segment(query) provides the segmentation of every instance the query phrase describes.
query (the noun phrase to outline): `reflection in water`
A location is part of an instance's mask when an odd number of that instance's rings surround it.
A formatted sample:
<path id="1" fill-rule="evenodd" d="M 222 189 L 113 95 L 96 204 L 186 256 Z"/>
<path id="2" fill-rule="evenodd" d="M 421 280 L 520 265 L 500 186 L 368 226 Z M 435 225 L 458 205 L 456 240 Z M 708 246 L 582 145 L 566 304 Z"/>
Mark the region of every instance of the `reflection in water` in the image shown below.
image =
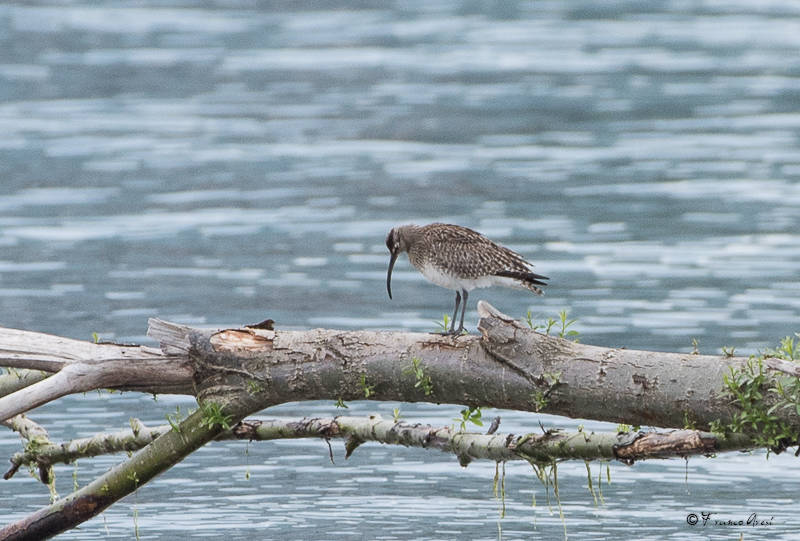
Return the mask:
<path id="1" fill-rule="evenodd" d="M 0 11 L 0 274 L 0 324 L 72 336 L 141 341 L 149 315 L 196 324 L 234 325 L 273 317 L 281 328 L 335 327 L 433 330 L 449 294 L 425 283 L 406 263 L 397 263 L 395 300 L 385 297 L 386 231 L 400 223 L 454 222 L 473 227 L 531 258 L 552 281 L 543 299 L 484 289 L 480 295 L 510 314 L 545 319 L 568 307 L 586 343 L 690 352 L 695 337 L 704 353 L 735 345 L 737 353 L 751 353 L 800 328 L 800 171 L 797 61 L 799 8 L 792 4 L 727 2 L 601 5 L 580 2 L 404 3 L 315 4 L 314 9 L 227 3 L 205 8 L 99 5 L 35 6 L 20 2 L 0 6 Z M 132 498 L 64 538 L 130 538 L 134 504 L 143 534 L 159 537 L 302 538 L 496 538 L 499 510 L 490 490 L 495 465 L 475 463 L 461 470 L 449 455 L 365 444 L 350 460 L 331 465 L 320 441 L 261 444 L 218 443 L 203 449 Z M 792 457 L 755 454 L 689 462 L 688 486 L 682 461 L 613 466 L 604 506 L 593 506 L 583 465 L 562 464 L 560 490 L 570 538 L 729 539 L 740 531 L 689 528 L 687 513 L 713 512 L 725 517 L 775 515 L 770 537 L 790 539 L 797 526 Z M 124 427 L 131 415 L 155 425 L 186 398 L 90 395 L 61 400 L 36 412 L 55 440 Z M 562 524 L 526 465 L 508 464 L 504 539 L 562 537 Z M 46 492 L 19 474 L 0 493 L 3 523 L 46 504 Z M 407 419 L 449 425 L 457 406 L 352 403 L 348 415 L 378 411 L 388 417 L 397 406 Z M 581 422 L 502 411 L 502 431 L 521 433 L 544 425 L 573 428 Z M 334 415 L 332 403 L 318 402 L 274 407 L 265 416 Z M 81 484 L 120 459 L 109 457 L 79 463 Z M 0 432 L 0 455 L 19 450 L 17 437 Z M 71 467 L 58 470 L 60 492 L 71 490 Z M 585 422 L 586 430 L 608 430 L 608 425 Z M 477 316 L 473 305 L 466 322 L 474 328 Z"/>

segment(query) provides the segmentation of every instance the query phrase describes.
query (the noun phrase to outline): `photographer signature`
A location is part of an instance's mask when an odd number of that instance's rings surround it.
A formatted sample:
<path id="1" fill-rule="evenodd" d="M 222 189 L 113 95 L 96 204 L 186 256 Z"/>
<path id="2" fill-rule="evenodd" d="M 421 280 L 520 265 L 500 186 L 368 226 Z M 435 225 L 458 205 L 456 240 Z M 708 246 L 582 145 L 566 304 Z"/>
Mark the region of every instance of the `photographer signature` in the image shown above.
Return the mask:
<path id="1" fill-rule="evenodd" d="M 725 527 L 738 526 L 765 527 L 773 525 L 774 516 L 770 516 L 769 519 L 762 519 L 754 512 L 750 514 L 747 518 L 741 519 L 721 519 L 711 518 L 716 513 L 706 512 L 700 512 L 699 516 L 695 513 L 689 513 L 686 517 L 686 522 L 691 526 L 699 525 L 704 527 L 706 526 Z"/>

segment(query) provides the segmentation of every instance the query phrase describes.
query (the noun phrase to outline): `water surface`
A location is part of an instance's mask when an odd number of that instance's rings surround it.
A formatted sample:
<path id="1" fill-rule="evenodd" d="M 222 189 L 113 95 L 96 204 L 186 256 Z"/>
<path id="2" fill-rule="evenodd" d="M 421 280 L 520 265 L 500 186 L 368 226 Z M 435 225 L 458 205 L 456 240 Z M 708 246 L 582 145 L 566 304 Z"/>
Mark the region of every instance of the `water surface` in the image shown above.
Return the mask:
<path id="1" fill-rule="evenodd" d="M 527 255 L 552 280 L 543 299 L 490 289 L 474 293 L 466 317 L 473 330 L 477 320 L 474 301 L 482 297 L 510 314 L 543 320 L 569 308 L 585 343 L 674 351 L 719 352 L 723 345 L 751 354 L 800 329 L 800 112 L 800 8 L 780 2 L 668 2 L 659 4 L 570 2 L 230 3 L 202 7 L 182 2 L 5 3 L 0 13 L 0 324 L 76 337 L 145 342 L 146 318 L 154 316 L 195 325 L 237 325 L 271 318 L 287 330 L 316 327 L 430 330 L 452 307 L 451 293 L 427 284 L 403 261 L 397 264 L 392 302 L 385 296 L 386 232 L 398 223 L 444 221 L 473 227 Z M 563 522 L 526 464 L 507 464 L 505 518 L 492 492 L 495 464 L 474 463 L 465 469 L 439 452 L 365 444 L 346 462 L 340 445 L 332 466 L 325 443 L 313 440 L 252 444 L 215 442 L 64 539 L 132 538 L 136 511 L 141 538 L 318 539 L 547 539 L 563 537 Z M 734 453 L 715 458 L 613 465 L 603 504 L 595 507 L 581 463 L 559 467 L 561 502 L 570 539 L 671 539 L 792 538 L 798 525 L 796 458 Z M 57 440 L 123 428 L 132 415 L 157 425 L 187 397 L 89 394 L 43 406 L 32 415 Z M 0 489 L 0 518 L 5 524 L 47 504 L 47 491 L 20 473 Z M 347 414 L 391 413 L 398 406 L 407 420 L 449 425 L 459 406 L 350 403 Z M 503 411 L 501 431 L 521 433 L 547 426 L 609 430 L 612 425 Z M 755 512 L 775 522 L 764 528 L 689 527 L 685 516 L 704 511 L 736 521 Z M 338 414 L 330 402 L 273 407 L 263 416 L 292 418 Z M 120 459 L 80 460 L 76 477 L 82 485 Z M 72 465 L 58 468 L 58 490 L 65 495 L 72 487 Z M 0 432 L 0 456 L 21 448 L 15 435 Z"/>

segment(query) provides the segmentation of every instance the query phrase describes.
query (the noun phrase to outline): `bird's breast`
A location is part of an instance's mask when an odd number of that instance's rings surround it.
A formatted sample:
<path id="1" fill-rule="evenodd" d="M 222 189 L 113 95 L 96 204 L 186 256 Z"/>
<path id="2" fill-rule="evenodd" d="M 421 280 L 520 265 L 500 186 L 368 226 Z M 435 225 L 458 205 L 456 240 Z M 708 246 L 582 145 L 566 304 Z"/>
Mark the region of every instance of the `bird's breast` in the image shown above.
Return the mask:
<path id="1" fill-rule="evenodd" d="M 429 281 L 437 285 L 448 289 L 459 290 L 463 287 L 461 283 L 462 281 L 452 274 L 429 263 L 425 263 L 419 267 L 419 269 L 423 276 Z"/>

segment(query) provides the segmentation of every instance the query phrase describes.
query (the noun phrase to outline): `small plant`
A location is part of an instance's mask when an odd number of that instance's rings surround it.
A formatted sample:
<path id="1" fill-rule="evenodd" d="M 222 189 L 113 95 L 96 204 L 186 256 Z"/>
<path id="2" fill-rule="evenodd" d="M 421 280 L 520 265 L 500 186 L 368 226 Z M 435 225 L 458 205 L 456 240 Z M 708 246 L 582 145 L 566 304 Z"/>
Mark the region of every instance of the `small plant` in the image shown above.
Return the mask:
<path id="1" fill-rule="evenodd" d="M 561 310 L 559 313 L 560 323 L 560 327 L 558 336 L 561 338 L 577 338 L 580 332 L 573 330 L 568 330 L 569 327 L 574 324 L 578 320 L 574 319 L 568 320 L 568 314 L 567 310 Z"/>
<path id="2" fill-rule="evenodd" d="M 734 356 L 735 348 L 736 347 L 726 347 L 724 346 L 720 349 L 722 349 L 723 354 L 726 358 L 730 358 Z"/>
<path id="3" fill-rule="evenodd" d="M 620 434 L 626 434 L 631 432 L 633 428 L 632 426 L 624 423 L 620 423 L 617 427 L 617 433 Z"/>
<path id="4" fill-rule="evenodd" d="M 716 433 L 741 432 L 752 434 L 755 444 L 775 452 L 781 452 L 789 446 L 796 445 L 800 442 L 800 431 L 785 421 L 779 419 L 775 412 L 788 409 L 800 415 L 800 378 L 794 377 L 773 376 L 766 372 L 763 361 L 765 357 L 773 357 L 788 361 L 800 361 L 800 354 L 794 337 L 788 336 L 781 340 L 778 348 L 765 350 L 760 356 L 753 356 L 741 367 L 730 367 L 728 373 L 723 376 L 724 391 L 739 409 L 729 424 L 718 420 L 710 424 L 711 430 Z"/>
<path id="5" fill-rule="evenodd" d="M 551 330 L 556 323 L 556 320 L 552 318 L 548 318 L 544 326 L 546 336 L 547 335 L 549 335 Z"/>
<path id="6" fill-rule="evenodd" d="M 568 319 L 568 313 L 566 309 L 559 312 L 559 319 L 548 318 L 543 325 L 536 324 L 533 320 L 531 311 L 528 310 L 525 317 L 525 321 L 530 328 L 535 331 L 543 330 L 544 334 L 549 335 L 555 327 L 558 331 L 559 338 L 572 339 L 577 342 L 579 332 L 575 330 L 570 330 L 569 327 L 576 323 L 578 319 Z"/>
<path id="7" fill-rule="evenodd" d="M 127 475 L 127 479 L 131 481 L 133 481 L 134 485 L 138 488 L 140 481 L 137 472 L 133 471 L 133 472 Z"/>
<path id="8" fill-rule="evenodd" d="M 255 395 L 261 393 L 265 390 L 263 384 L 259 381 L 255 379 L 248 379 L 246 382 L 247 392 L 251 395 Z"/>
<path id="9" fill-rule="evenodd" d="M 400 408 L 394 408 L 393 411 L 393 419 L 395 423 L 399 422 L 402 416 L 401 415 Z"/>
<path id="10" fill-rule="evenodd" d="M 544 389 L 538 389 L 531 393 L 530 397 L 534 407 L 534 411 L 538 412 L 544 409 L 549 404 L 549 397 L 553 390 L 559 385 L 561 373 L 546 373 L 542 374 L 539 380 L 544 386 Z"/>
<path id="11" fill-rule="evenodd" d="M 689 411 L 684 411 L 684 423 L 683 428 L 687 430 L 696 430 L 697 428 L 695 420 L 691 418 Z"/>
<path id="12" fill-rule="evenodd" d="M 726 426 L 719 420 L 713 420 L 709 425 L 709 430 L 716 435 L 721 436 L 726 433 Z"/>
<path id="13" fill-rule="evenodd" d="M 420 358 L 414 357 L 411 359 L 412 365 L 404 370 L 402 374 L 409 375 L 413 374 L 416 380 L 415 387 L 423 390 L 423 391 L 426 396 L 430 396 L 433 392 L 433 386 L 431 377 L 427 374 L 425 374 Z"/>
<path id="14" fill-rule="evenodd" d="M 201 406 L 203 418 L 202 417 L 201 426 L 211 429 L 216 427 L 220 427 L 225 430 L 229 430 L 231 427 L 230 422 L 233 420 L 231 416 L 225 414 L 221 405 L 214 402 L 204 402 Z"/>
<path id="15" fill-rule="evenodd" d="M 347 409 L 348 407 L 345 403 L 341 397 L 340 396 L 335 404 L 335 407 L 338 408 L 343 409 Z"/>
<path id="16" fill-rule="evenodd" d="M 697 339 L 696 338 L 692 338 L 692 343 L 693 349 L 691 353 L 693 355 L 698 355 L 699 353 L 699 349 L 698 347 L 699 343 Z"/>
<path id="17" fill-rule="evenodd" d="M 175 413 L 167 413 L 165 416 L 172 430 L 179 434 L 181 433 L 180 422 L 186 417 L 181 414 L 180 404 L 176 408 Z"/>
<path id="18" fill-rule="evenodd" d="M 470 422 L 477 426 L 483 426 L 482 418 L 482 412 L 480 407 L 470 406 L 460 411 L 461 417 L 454 418 L 453 420 L 460 423 L 460 432 L 465 432 L 466 428 L 466 423 Z"/>
<path id="19" fill-rule="evenodd" d="M 534 323 L 532 316 L 532 311 L 528 310 L 525 317 L 525 321 L 531 330 L 537 331 L 539 329 L 543 328 L 543 326 Z"/>
<path id="20" fill-rule="evenodd" d="M 98 344 L 100 339 L 98 333 L 93 331 L 92 336 L 93 343 Z"/>
<path id="21" fill-rule="evenodd" d="M 437 332 L 445 333 L 449 330 L 450 320 L 450 316 L 444 313 L 442 321 L 434 321 L 434 322 L 440 330 Z"/>
<path id="22" fill-rule="evenodd" d="M 375 385 L 368 385 L 366 381 L 366 375 L 362 374 L 360 377 L 360 382 L 361 388 L 364 393 L 364 398 L 369 398 L 374 392 Z"/>
<path id="23" fill-rule="evenodd" d="M 540 390 L 538 390 L 531 393 L 531 400 L 534 405 L 534 411 L 539 412 L 545 408 L 548 405 L 549 401 L 544 392 Z"/>
<path id="24" fill-rule="evenodd" d="M 764 357 L 773 357 L 790 361 L 800 361 L 800 340 L 796 345 L 794 337 L 787 336 L 782 339 L 778 348 L 772 349 L 768 348 L 764 353 Z M 800 333 L 795 333 L 795 337 L 800 338 Z"/>

